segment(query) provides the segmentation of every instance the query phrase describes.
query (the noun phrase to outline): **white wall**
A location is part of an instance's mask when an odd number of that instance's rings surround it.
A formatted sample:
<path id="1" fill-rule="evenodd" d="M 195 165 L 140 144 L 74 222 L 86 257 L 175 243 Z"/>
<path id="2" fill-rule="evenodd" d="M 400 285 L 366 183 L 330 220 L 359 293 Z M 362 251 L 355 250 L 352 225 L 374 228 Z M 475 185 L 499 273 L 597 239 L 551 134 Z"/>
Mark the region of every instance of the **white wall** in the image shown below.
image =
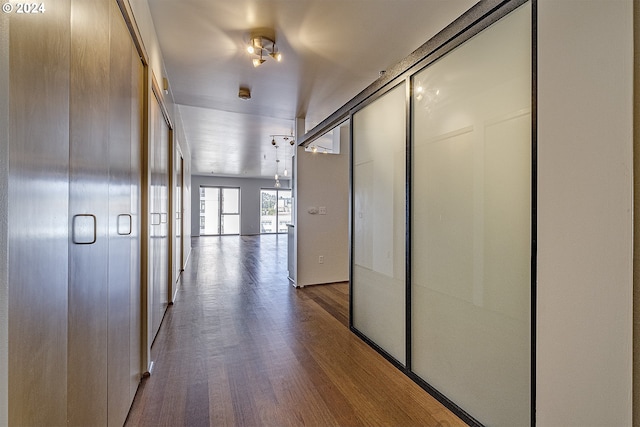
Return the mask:
<path id="1" fill-rule="evenodd" d="M 631 426 L 632 332 L 632 77 L 633 45 L 632 0 L 539 0 L 538 5 L 538 235 L 537 388 L 537 426 Z"/>
<path id="2" fill-rule="evenodd" d="M 297 192 L 295 230 L 297 242 L 297 257 L 296 286 L 341 282 L 349 280 L 349 228 L 348 223 L 349 201 L 349 125 L 341 127 L 341 146 L 339 155 L 307 152 L 299 146 L 297 152 L 297 174 L 296 178 Z M 326 215 L 307 213 L 310 207 L 326 207 Z M 324 257 L 323 265 L 318 262 L 319 255 Z"/>
<path id="3" fill-rule="evenodd" d="M 200 235 L 200 230 L 199 226 L 200 222 L 200 197 L 199 192 L 200 186 L 214 186 L 240 188 L 240 235 L 255 235 L 260 234 L 260 189 L 274 189 L 275 180 L 271 179 L 241 178 L 205 176 L 193 175 L 191 181 L 191 235 L 195 237 Z M 282 190 L 289 189 L 289 180 L 280 179 Z"/>

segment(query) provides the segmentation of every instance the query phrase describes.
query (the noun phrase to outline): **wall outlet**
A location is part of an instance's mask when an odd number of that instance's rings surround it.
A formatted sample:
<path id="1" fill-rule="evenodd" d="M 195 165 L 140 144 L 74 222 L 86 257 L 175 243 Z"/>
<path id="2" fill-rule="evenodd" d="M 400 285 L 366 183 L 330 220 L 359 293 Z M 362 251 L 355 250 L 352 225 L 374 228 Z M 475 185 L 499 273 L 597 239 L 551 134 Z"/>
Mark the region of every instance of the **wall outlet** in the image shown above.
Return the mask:
<path id="1" fill-rule="evenodd" d="M 318 258 L 318 262 L 319 264 L 323 264 L 324 262 L 324 256 L 320 255 Z"/>
<path id="2" fill-rule="evenodd" d="M 326 215 L 327 211 L 326 212 L 326 207 L 319 207 L 319 214 L 322 215 Z"/>

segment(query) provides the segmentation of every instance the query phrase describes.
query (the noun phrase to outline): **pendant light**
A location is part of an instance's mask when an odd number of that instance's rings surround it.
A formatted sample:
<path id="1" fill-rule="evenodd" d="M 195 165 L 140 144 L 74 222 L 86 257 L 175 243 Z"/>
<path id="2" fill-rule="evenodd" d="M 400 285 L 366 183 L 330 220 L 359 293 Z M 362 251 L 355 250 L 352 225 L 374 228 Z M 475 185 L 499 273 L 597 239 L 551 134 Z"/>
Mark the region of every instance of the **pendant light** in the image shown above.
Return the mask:
<path id="1" fill-rule="evenodd" d="M 277 150 L 278 146 L 276 145 L 275 144 L 276 152 L 276 172 L 274 178 L 275 176 L 275 184 L 274 184 L 276 188 L 280 188 L 281 185 L 279 179 L 279 161 L 277 153 L 278 153 Z"/>

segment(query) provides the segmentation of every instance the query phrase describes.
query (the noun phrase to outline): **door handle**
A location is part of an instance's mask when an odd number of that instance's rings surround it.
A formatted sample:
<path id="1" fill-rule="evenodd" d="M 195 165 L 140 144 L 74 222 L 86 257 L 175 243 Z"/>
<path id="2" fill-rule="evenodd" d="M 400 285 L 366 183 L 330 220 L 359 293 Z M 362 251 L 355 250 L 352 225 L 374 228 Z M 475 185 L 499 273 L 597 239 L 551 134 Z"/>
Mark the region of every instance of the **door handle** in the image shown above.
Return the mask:
<path id="1" fill-rule="evenodd" d="M 129 214 L 120 214 L 117 218 L 117 235 L 130 235 L 132 231 L 132 216 Z"/>
<path id="2" fill-rule="evenodd" d="M 90 245 L 95 243 L 97 239 L 97 220 L 95 215 L 89 214 L 78 214 L 73 217 L 72 224 L 72 240 L 74 244 L 85 245 Z"/>
<path id="3" fill-rule="evenodd" d="M 161 221 L 161 215 L 158 213 L 151 213 L 151 225 L 160 225 Z"/>

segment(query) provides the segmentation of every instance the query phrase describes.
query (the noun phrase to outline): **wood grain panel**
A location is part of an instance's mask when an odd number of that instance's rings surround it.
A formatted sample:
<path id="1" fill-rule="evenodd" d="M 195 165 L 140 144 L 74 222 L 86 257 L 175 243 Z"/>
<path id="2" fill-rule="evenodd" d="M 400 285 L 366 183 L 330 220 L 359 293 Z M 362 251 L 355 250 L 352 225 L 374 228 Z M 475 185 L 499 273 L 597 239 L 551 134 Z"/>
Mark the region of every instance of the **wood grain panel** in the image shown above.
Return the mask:
<path id="1" fill-rule="evenodd" d="M 132 173 L 131 168 L 132 120 L 137 119 L 137 114 L 132 111 L 132 99 L 138 93 L 132 94 L 132 58 L 130 54 L 133 44 L 117 4 L 113 0 L 110 4 L 110 39 L 109 150 L 109 220 L 108 291 L 108 359 L 107 384 L 108 426 L 122 426 L 126 417 L 133 397 L 130 393 L 130 374 L 131 340 L 130 333 L 131 311 L 131 289 L 138 281 L 132 282 L 131 271 L 137 256 L 132 253 L 132 240 L 136 237 L 125 226 L 131 216 Z M 118 220 L 124 216 L 125 227 L 120 226 Z"/>
<path id="2" fill-rule="evenodd" d="M 130 289 L 130 358 L 129 385 L 131 401 L 135 395 L 143 371 L 142 364 L 142 316 L 141 261 L 142 257 L 141 232 L 142 160 L 142 155 L 144 112 L 143 108 L 144 86 L 144 68 L 136 49 L 132 48 L 130 54 L 132 63 L 131 88 L 131 110 L 132 114 L 131 127 L 131 200 L 130 204 L 132 216 L 131 262 L 130 279 L 132 285 Z"/>
<path id="3" fill-rule="evenodd" d="M 151 133 L 149 141 L 149 160 L 150 176 L 149 203 L 151 216 L 149 230 L 149 287 L 151 319 L 151 342 L 156 335 L 159 329 L 169 301 L 169 273 L 171 266 L 169 262 L 169 213 L 169 165 L 168 160 L 169 134 L 169 128 L 164 116 L 162 106 L 159 102 L 157 96 L 151 96 L 150 107 Z"/>
<path id="4" fill-rule="evenodd" d="M 152 376 L 142 382 L 126 424 L 132 426 L 176 425 L 255 426 L 264 425 L 293 426 L 307 425 L 318 426 L 373 425 L 382 426 L 463 426 L 462 422 L 376 352 L 350 332 L 344 320 L 348 307 L 348 285 L 344 283 L 295 289 L 288 284 L 286 235 L 202 237 L 193 240 L 195 246 L 183 275 L 176 302 L 167 312 L 164 325 L 156 339 L 156 367 Z"/>
<path id="5" fill-rule="evenodd" d="M 8 19 L 10 43 L 9 54 L 10 127 L 9 132 L 9 215 L 8 232 L 9 254 L 9 347 L 8 351 L 9 425 L 66 424 L 67 324 L 67 277 L 68 243 L 67 239 L 69 116 L 69 28 L 70 2 L 61 0 L 47 14 L 35 15 L 12 14 Z"/>
<path id="6" fill-rule="evenodd" d="M 107 421 L 107 338 L 108 265 L 109 127 L 110 64 L 109 45 L 109 0 L 74 0 L 72 4 L 71 37 L 70 146 L 70 215 L 91 214 L 96 216 L 96 242 L 91 245 L 70 244 L 69 282 L 68 409 L 69 425 L 105 425 Z"/>
<path id="7" fill-rule="evenodd" d="M 176 140 L 176 145 L 172 148 L 173 157 L 172 162 L 174 166 L 173 181 L 172 205 L 174 206 L 174 218 L 172 235 L 175 239 L 172 248 L 173 267 L 172 280 L 170 290 L 170 301 L 174 301 L 175 291 L 179 284 L 179 279 L 183 266 L 183 243 L 182 239 L 183 219 L 182 205 L 183 165 L 183 159 Z"/>
<path id="8" fill-rule="evenodd" d="M 130 235 L 118 235 L 117 216 L 140 212 L 140 156 L 143 83 L 142 66 L 116 3 L 110 0 L 61 0 L 41 15 L 13 15 L 2 22 L 10 22 L 10 59 L 9 200 L 10 278 L 9 295 L 9 425 L 107 425 L 122 425 L 136 390 L 140 372 L 139 224 L 135 218 Z M 74 214 L 96 219 L 96 241 L 92 244 L 77 244 L 71 239 Z"/>
<path id="9" fill-rule="evenodd" d="M 8 384 L 8 346 L 9 334 L 8 330 L 9 320 L 9 276 L 8 230 L 6 226 L 8 222 L 9 201 L 5 197 L 0 200 L 0 221 L 3 225 L 0 229 L 0 342 L 6 344 L 0 346 L 0 425 L 8 425 L 9 421 L 8 408 L 9 401 Z M 0 110 L 0 139 L 8 142 L 0 145 L 0 194 L 8 194 L 9 188 L 9 110 L 9 61 L 0 61 Z M 0 16 L 0 58 L 9 58 L 9 16 Z"/>

